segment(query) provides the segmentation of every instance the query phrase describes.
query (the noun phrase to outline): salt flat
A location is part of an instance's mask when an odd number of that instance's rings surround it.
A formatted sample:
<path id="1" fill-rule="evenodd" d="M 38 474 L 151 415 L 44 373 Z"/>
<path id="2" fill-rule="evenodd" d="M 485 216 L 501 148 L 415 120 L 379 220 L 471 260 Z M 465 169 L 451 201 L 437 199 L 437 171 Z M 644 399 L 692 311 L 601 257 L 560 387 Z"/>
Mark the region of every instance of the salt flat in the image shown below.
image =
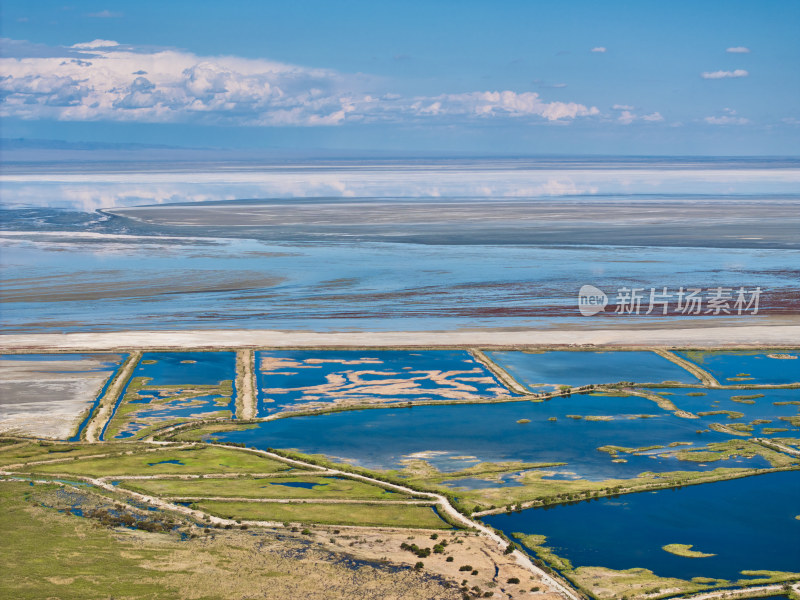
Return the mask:
<path id="1" fill-rule="evenodd" d="M 0 336 L 0 349 L 6 351 L 67 350 L 90 349 L 101 351 L 124 348 L 145 348 L 324 347 L 446 347 L 495 346 L 502 347 L 525 346 L 602 346 L 617 347 L 636 346 L 731 347 L 796 346 L 800 335 L 800 326 L 794 318 L 771 325 L 753 325 L 630 329 L 555 329 L 551 330 L 513 329 L 442 331 L 330 332 L 263 330 L 236 330 L 139 331 L 53 334 L 17 334 Z"/>

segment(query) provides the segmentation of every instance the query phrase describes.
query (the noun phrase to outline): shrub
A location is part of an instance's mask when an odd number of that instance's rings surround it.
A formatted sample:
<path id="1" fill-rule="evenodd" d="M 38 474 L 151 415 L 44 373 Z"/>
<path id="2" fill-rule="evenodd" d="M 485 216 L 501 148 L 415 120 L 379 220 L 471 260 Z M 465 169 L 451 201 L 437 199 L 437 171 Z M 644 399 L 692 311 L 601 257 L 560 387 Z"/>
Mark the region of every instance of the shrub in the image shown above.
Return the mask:
<path id="1" fill-rule="evenodd" d="M 474 568 L 470 565 L 462 565 L 459 569 L 459 571 L 463 571 L 465 572 L 470 571 L 470 573 L 473 569 Z"/>
<path id="2" fill-rule="evenodd" d="M 519 584 L 520 582 L 519 578 L 515 577 L 512 577 L 507 579 L 507 583 L 510 584 Z"/>

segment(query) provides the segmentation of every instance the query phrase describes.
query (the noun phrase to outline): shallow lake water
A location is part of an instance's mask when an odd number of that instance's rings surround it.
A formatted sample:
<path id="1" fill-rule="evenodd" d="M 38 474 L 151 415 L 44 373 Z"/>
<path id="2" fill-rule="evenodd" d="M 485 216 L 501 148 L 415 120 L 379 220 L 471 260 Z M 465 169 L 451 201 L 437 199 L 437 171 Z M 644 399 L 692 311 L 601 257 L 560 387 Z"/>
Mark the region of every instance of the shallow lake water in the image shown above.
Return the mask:
<path id="1" fill-rule="evenodd" d="M 550 391 L 562 384 L 574 387 L 592 384 L 605 384 L 626 381 L 641 383 L 661 383 L 667 381 L 673 381 L 683 383 L 700 383 L 696 377 L 681 367 L 651 351 L 618 351 L 614 352 L 558 351 L 535 353 L 516 351 L 493 351 L 487 353 L 491 359 L 506 370 L 518 381 L 532 391 Z"/>
<path id="2" fill-rule="evenodd" d="M 314 402 L 353 401 L 365 403 L 378 400 L 386 402 L 402 402 L 426 400 L 462 400 L 513 396 L 496 378 L 493 374 L 467 352 L 459 350 L 414 351 L 394 350 L 353 350 L 299 351 L 259 351 L 255 352 L 259 416 L 265 416 L 283 407 Z"/>
<path id="3" fill-rule="evenodd" d="M 767 389 L 733 390 L 682 388 L 670 388 L 665 396 L 679 408 L 696 414 L 711 411 L 729 411 L 733 413 L 741 413 L 742 416 L 721 414 L 715 415 L 701 415 L 700 420 L 705 423 L 715 422 L 724 424 L 741 423 L 749 424 L 755 420 L 769 420 L 769 423 L 754 423 L 750 436 L 765 437 L 784 436 L 797 437 L 800 432 L 800 428 L 791 424 L 787 419 L 791 417 L 800 415 L 800 389 Z M 783 432 L 771 432 L 773 428 L 788 429 Z M 651 391 L 663 393 L 667 390 L 660 389 Z"/>
<path id="4" fill-rule="evenodd" d="M 486 523 L 509 534 L 517 532 L 547 536 L 546 545 L 559 556 L 569 559 L 576 566 L 601 566 L 613 569 L 646 568 L 660 576 L 687 579 L 700 576 L 737 580 L 742 570 L 800 571 L 800 520 L 795 518 L 800 512 L 800 472 L 790 471 L 676 489 L 632 494 L 546 509 L 529 509 L 514 513 L 488 516 L 483 519 Z M 692 544 L 695 550 L 716 555 L 704 558 L 684 558 L 664 551 L 661 547 L 668 544 Z"/>
<path id="5" fill-rule="evenodd" d="M 122 402 L 139 405 L 136 411 L 126 416 L 124 424 L 113 437 L 119 439 L 131 437 L 141 430 L 160 421 L 167 421 L 182 418 L 197 418 L 215 415 L 232 417 L 235 413 L 235 385 L 229 397 L 213 391 L 207 394 L 190 393 L 193 386 L 216 386 L 227 380 L 234 384 L 236 373 L 236 352 L 143 352 L 130 380 L 121 393 L 115 408 L 115 416 Z M 129 387 L 136 378 L 149 378 L 137 393 L 136 399 L 125 399 Z M 102 430 L 103 438 L 114 418 L 113 416 Z"/>
<path id="6" fill-rule="evenodd" d="M 722 385 L 743 384 L 783 384 L 800 383 L 800 350 L 766 350 L 764 351 L 686 351 L 676 353 L 698 365 L 712 374 Z M 774 358 L 768 355 L 788 357 L 786 358 Z"/>
<path id="7" fill-rule="evenodd" d="M 407 458 L 423 458 L 442 471 L 453 472 L 483 461 L 567 462 L 566 466 L 556 468 L 556 476 L 602 480 L 614 477 L 632 477 L 646 471 L 702 470 L 718 467 L 768 467 L 763 458 L 734 458 L 704 465 L 667 456 L 649 455 L 626 455 L 627 463 L 613 463 L 611 455 L 596 448 L 608 444 L 635 448 L 681 441 L 696 445 L 729 440 L 732 436 L 716 432 L 696 433 L 705 426 L 694 419 L 683 419 L 661 410 L 654 402 L 640 397 L 614 397 L 577 394 L 540 403 L 520 402 L 373 409 L 279 419 L 261 423 L 252 429 L 213 434 L 221 440 L 244 443 L 260 448 L 293 448 L 308 453 L 321 453 L 378 469 L 399 469 Z M 587 421 L 586 416 L 612 416 L 612 421 Z M 637 418 L 641 414 L 655 415 L 650 418 Z M 529 423 L 517 423 L 521 419 L 530 419 Z M 585 417 L 576 420 L 568 415 Z"/>

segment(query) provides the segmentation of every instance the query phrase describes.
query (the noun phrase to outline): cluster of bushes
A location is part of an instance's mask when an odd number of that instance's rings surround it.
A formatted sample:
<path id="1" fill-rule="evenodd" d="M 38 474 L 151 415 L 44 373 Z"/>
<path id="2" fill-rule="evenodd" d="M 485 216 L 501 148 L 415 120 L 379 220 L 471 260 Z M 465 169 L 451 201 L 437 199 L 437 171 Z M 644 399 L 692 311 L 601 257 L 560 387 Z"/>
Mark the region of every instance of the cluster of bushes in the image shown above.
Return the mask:
<path id="1" fill-rule="evenodd" d="M 408 544 L 404 541 L 400 546 L 401 549 L 414 553 L 417 557 L 422 558 L 426 558 L 431 555 L 432 549 L 428 547 L 424 548 L 420 548 L 417 544 Z"/>
<path id="2" fill-rule="evenodd" d="M 141 519 L 130 513 L 117 511 L 112 512 L 106 509 L 89 509 L 82 514 L 86 517 L 97 520 L 104 526 L 113 528 L 121 526 L 138 529 L 150 532 L 163 532 L 172 530 L 176 524 L 172 521 L 160 521 L 148 519 Z"/>

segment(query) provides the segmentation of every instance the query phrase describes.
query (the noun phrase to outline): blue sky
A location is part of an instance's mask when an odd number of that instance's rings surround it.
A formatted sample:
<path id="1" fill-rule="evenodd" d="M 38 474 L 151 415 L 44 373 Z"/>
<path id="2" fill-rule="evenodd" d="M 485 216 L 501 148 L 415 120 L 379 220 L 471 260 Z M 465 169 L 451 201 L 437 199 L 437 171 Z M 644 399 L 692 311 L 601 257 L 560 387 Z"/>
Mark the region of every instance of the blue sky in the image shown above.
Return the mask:
<path id="1" fill-rule="evenodd" d="M 200 2 L 3 0 L 2 9 L 2 136 L 214 147 L 369 150 L 493 154 L 800 154 L 800 3 L 793 0 L 750 2 L 547 2 L 407 1 L 402 2 L 264 1 Z"/>

